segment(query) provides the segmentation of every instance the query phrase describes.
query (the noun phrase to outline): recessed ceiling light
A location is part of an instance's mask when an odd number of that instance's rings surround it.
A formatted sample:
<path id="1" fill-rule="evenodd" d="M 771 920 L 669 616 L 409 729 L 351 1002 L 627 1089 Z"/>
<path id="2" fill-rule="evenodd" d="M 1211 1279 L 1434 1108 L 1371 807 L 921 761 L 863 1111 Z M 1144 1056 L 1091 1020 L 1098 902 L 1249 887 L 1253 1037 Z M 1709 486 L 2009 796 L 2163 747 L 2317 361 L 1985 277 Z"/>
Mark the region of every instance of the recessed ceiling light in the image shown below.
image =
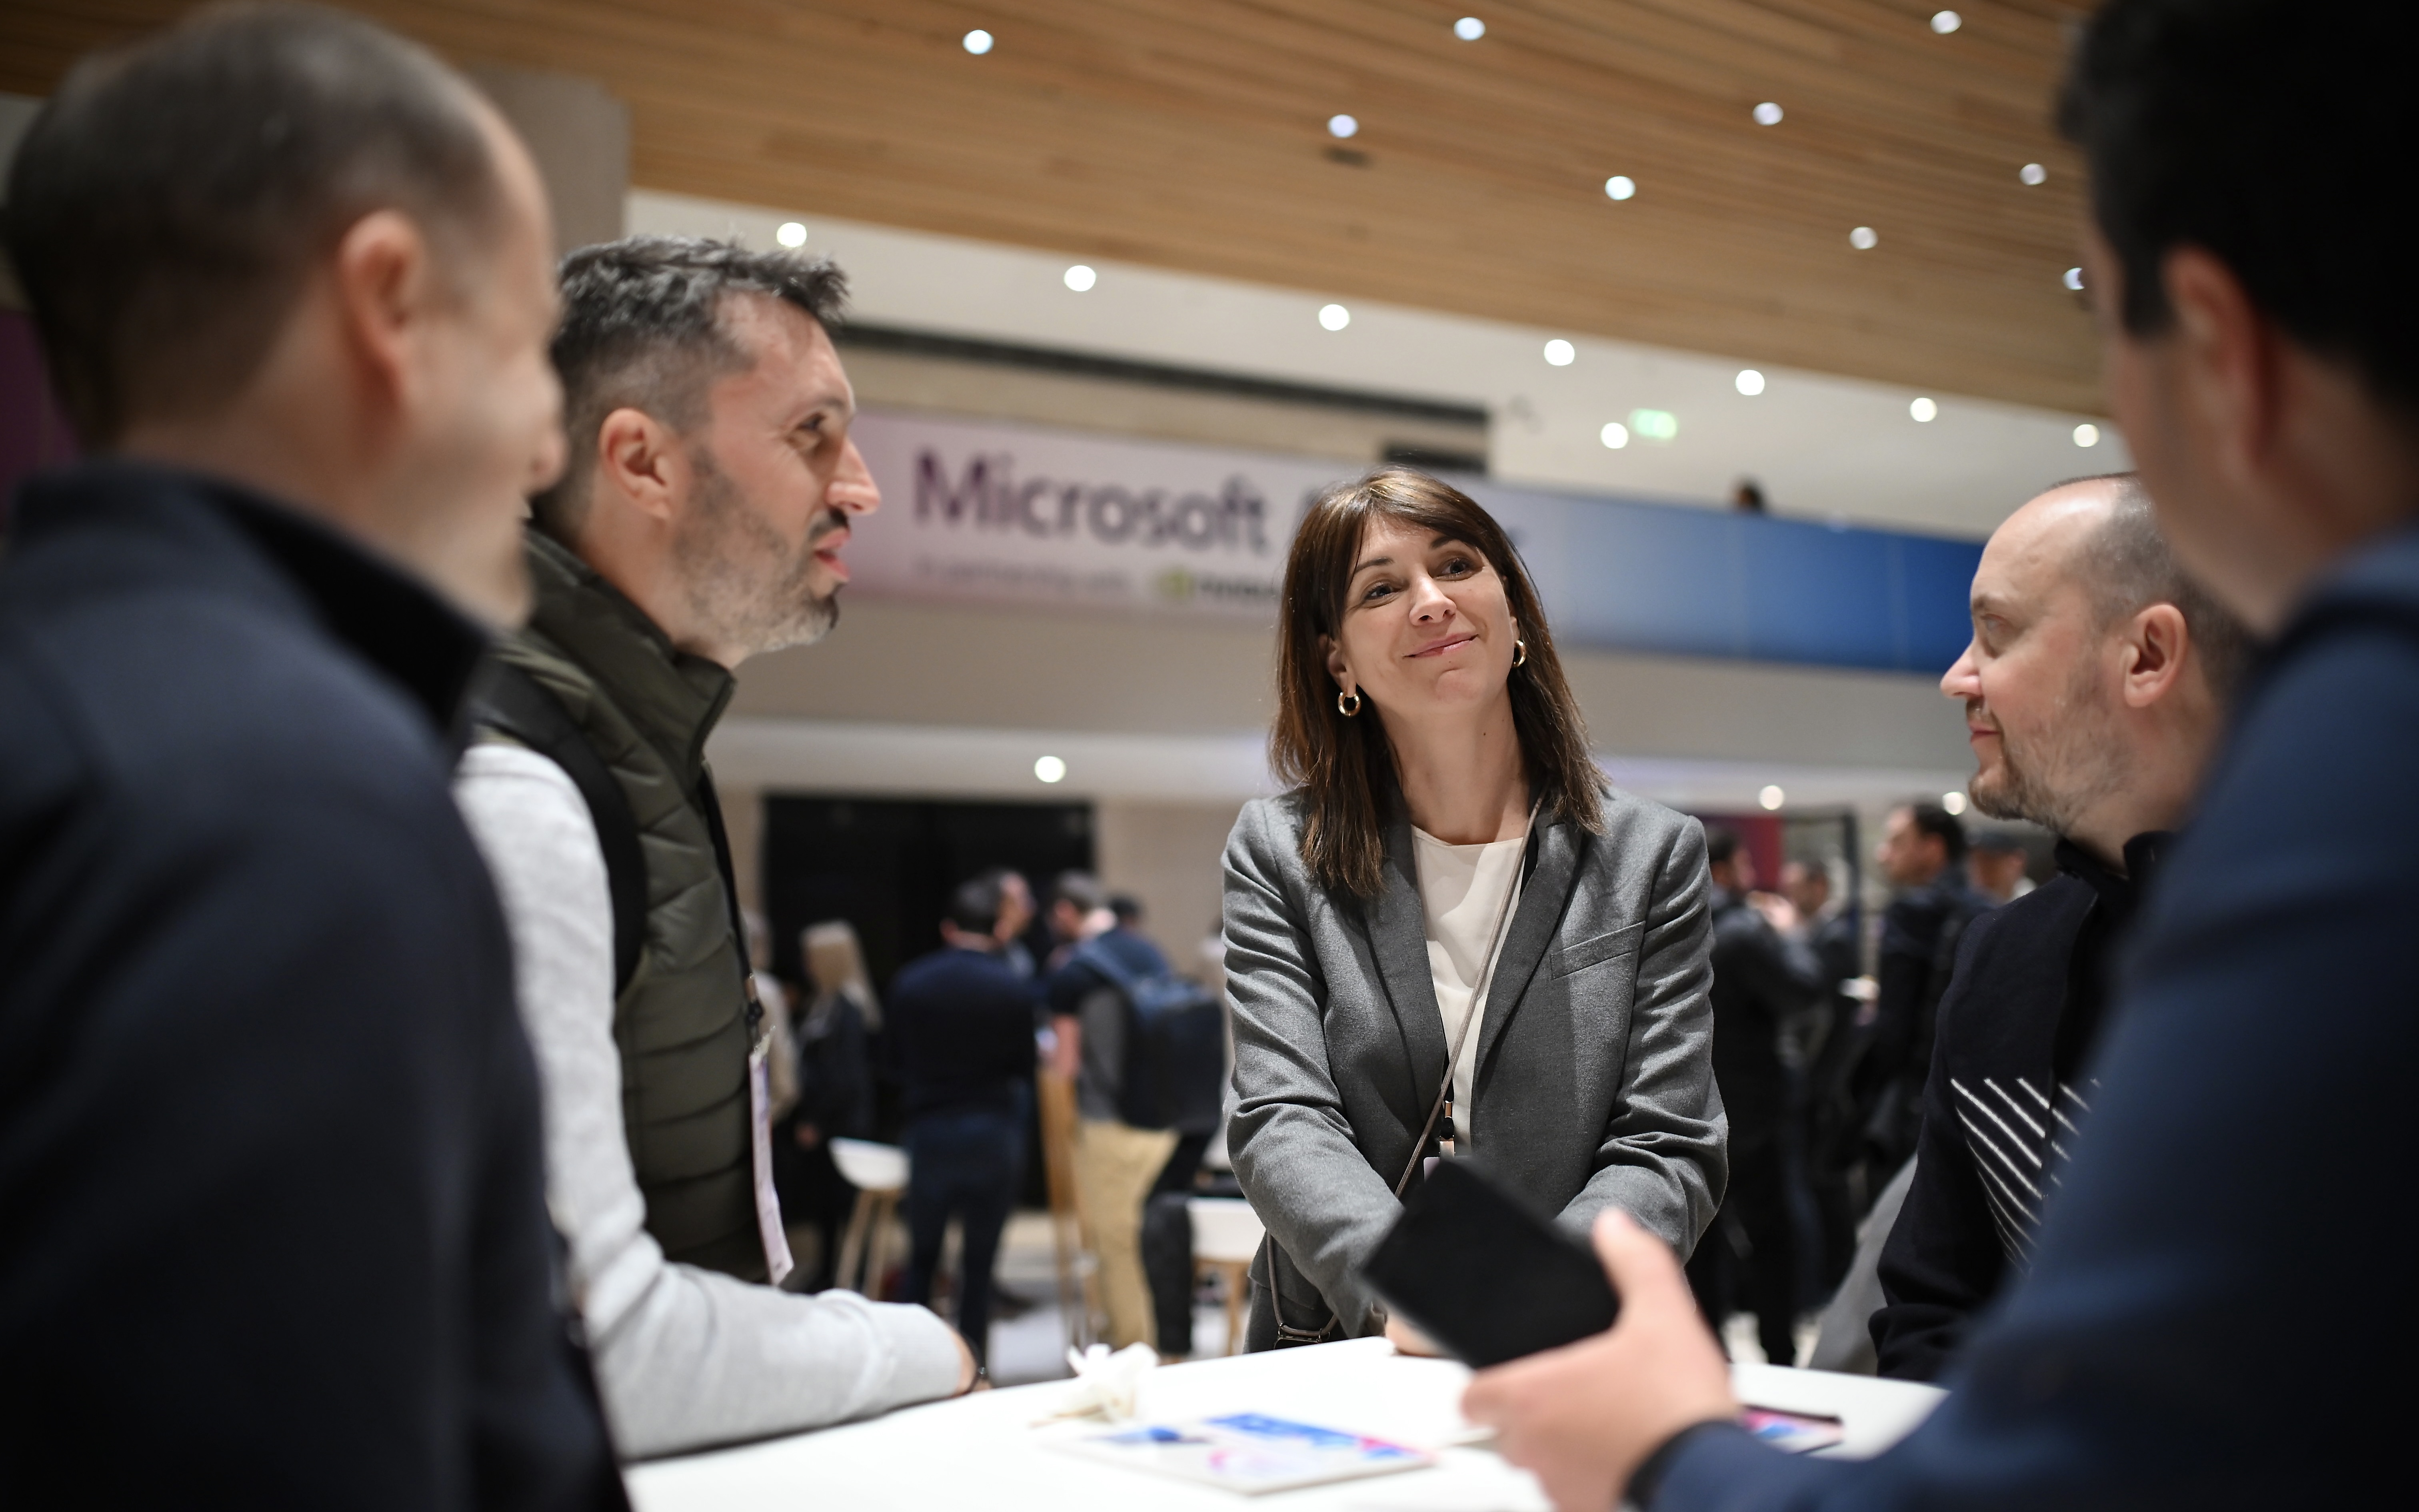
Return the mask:
<path id="1" fill-rule="evenodd" d="M 1637 191 L 1635 180 L 1626 176 L 1617 175 L 1607 178 L 1605 185 L 1605 191 L 1609 197 L 1616 201 L 1626 201 L 1634 196 Z"/>
<path id="2" fill-rule="evenodd" d="M 2102 437 L 2098 426 L 2089 423 L 2084 423 L 2075 426 L 2072 433 L 2072 439 L 2075 445 L 2081 448 L 2090 448 L 2096 446 Z"/>
<path id="3" fill-rule="evenodd" d="M 1758 797 L 1759 806 L 1767 810 L 1778 810 L 1785 805 L 1786 797 L 1784 790 L 1780 785 L 1766 785 L 1760 792 Z"/>
<path id="4" fill-rule="evenodd" d="M 1462 17 L 1454 23 L 1454 33 L 1460 40 L 1472 41 L 1480 39 L 1486 35 L 1486 25 L 1482 19 L 1474 17 Z"/>
<path id="5" fill-rule="evenodd" d="M 1069 289 L 1077 292 L 1086 292 L 1094 287 L 1098 280 L 1098 274 L 1094 269 L 1086 265 L 1071 265 L 1063 273 L 1063 282 Z"/>
<path id="6" fill-rule="evenodd" d="M 1878 238 L 1874 229 L 1869 226 L 1858 226 L 1852 229 L 1848 239 L 1853 248 L 1857 250 L 1871 250 L 1877 245 Z"/>
<path id="7" fill-rule="evenodd" d="M 1936 34 L 1945 35 L 1950 34 L 1960 29 L 1963 18 L 1953 9 L 1943 9 L 1931 16 L 1930 25 Z"/>
<path id="8" fill-rule="evenodd" d="M 1543 350 L 1544 358 L 1548 363 L 1559 367 L 1570 365 L 1575 360 L 1576 352 L 1574 345 L 1565 339 L 1556 338 L 1546 342 Z"/>
<path id="9" fill-rule="evenodd" d="M 1045 784 L 1054 784 L 1062 780 L 1067 774 L 1067 765 L 1061 758 L 1046 754 L 1038 758 L 1034 764 L 1033 770 L 1035 777 Z"/>
<path id="10" fill-rule="evenodd" d="M 1759 395 L 1765 390 L 1765 377 L 1759 371 L 1751 368 L 1739 371 L 1734 379 L 1734 386 L 1739 393 L 1749 396 Z"/>
<path id="11" fill-rule="evenodd" d="M 2067 270 L 2062 278 L 2063 285 L 2068 290 L 2079 292 L 2085 288 L 2083 270 L 2079 266 Z"/>
<path id="12" fill-rule="evenodd" d="M 963 39 L 963 46 L 967 53 L 981 56 L 991 51 L 994 44 L 994 38 L 989 31 L 978 28 L 967 32 Z"/>
<path id="13" fill-rule="evenodd" d="M 1784 112 L 1777 102 L 1765 101 L 1757 104 L 1753 109 L 1752 116 L 1757 124 L 1766 126 L 1775 125 L 1782 121 Z"/>
<path id="14" fill-rule="evenodd" d="M 1675 439 L 1678 427 L 1676 416 L 1670 412 L 1657 409 L 1640 409 L 1632 410 L 1628 418 L 1628 428 L 1636 436 L 1652 440 L 1666 441 Z"/>
<path id="15" fill-rule="evenodd" d="M 804 246 L 808 239 L 808 229 L 803 224 L 793 221 L 781 224 L 777 229 L 776 239 L 780 246 L 793 249 Z"/>
<path id="16" fill-rule="evenodd" d="M 1600 442 L 1607 448 L 1617 450 L 1626 448 L 1629 444 L 1630 434 L 1628 428 L 1618 421 L 1606 424 L 1599 432 Z"/>
<path id="17" fill-rule="evenodd" d="M 1318 311 L 1318 323 L 1329 332 L 1340 332 L 1348 327 L 1351 317 L 1348 309 L 1339 303 L 1328 303 Z"/>
<path id="18" fill-rule="evenodd" d="M 1952 817 L 1964 814 L 1966 810 L 1968 801 L 1965 794 L 1961 791 L 1951 791 L 1942 795 L 1941 808 Z"/>
<path id="19" fill-rule="evenodd" d="M 1352 115 L 1340 113 L 1330 117 L 1326 125 L 1332 136 L 1340 139 L 1348 139 L 1357 133 L 1359 127 L 1357 119 Z"/>
<path id="20" fill-rule="evenodd" d="M 2019 176 L 2021 182 L 2029 186 L 2038 186 L 2045 181 L 2047 175 L 2045 167 L 2039 162 L 2028 162 L 2020 169 Z"/>
<path id="21" fill-rule="evenodd" d="M 1912 419 L 1918 423 L 1930 423 L 1937 417 L 1938 409 L 1936 402 L 1928 396 L 1918 396 L 1910 403 L 1909 411 Z"/>

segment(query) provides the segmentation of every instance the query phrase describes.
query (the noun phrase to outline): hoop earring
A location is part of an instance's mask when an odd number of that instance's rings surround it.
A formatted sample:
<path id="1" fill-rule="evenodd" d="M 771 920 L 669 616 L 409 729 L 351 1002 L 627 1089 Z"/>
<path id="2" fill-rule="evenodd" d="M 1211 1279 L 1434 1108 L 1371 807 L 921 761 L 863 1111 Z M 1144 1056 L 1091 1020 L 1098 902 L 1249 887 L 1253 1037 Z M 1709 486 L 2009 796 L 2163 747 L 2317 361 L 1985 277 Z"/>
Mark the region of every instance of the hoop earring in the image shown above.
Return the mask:
<path id="1" fill-rule="evenodd" d="M 1516 639 L 1516 659 L 1511 665 L 1516 669 L 1525 666 L 1528 656 L 1524 640 Z"/>
<path id="2" fill-rule="evenodd" d="M 1363 706 L 1363 698 L 1356 690 L 1339 692 L 1336 702 L 1339 713 L 1344 717 L 1349 718 L 1357 716 Z"/>

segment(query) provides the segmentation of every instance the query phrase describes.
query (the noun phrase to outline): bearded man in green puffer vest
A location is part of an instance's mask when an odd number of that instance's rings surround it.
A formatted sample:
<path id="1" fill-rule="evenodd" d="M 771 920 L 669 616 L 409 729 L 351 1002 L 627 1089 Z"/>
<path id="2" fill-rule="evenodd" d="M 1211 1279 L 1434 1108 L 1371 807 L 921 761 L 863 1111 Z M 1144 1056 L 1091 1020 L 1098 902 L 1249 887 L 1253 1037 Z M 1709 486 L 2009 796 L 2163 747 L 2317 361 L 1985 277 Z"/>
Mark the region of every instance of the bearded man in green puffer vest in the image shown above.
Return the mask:
<path id="1" fill-rule="evenodd" d="M 568 458 L 562 483 L 535 501 L 527 548 L 536 604 L 527 628 L 502 641 L 455 791 L 497 880 L 516 945 L 518 998 L 545 1082 L 549 1204 L 570 1244 L 570 1280 L 589 1332 L 608 1414 L 623 1453 L 639 1458 L 834 1422 L 966 1388 L 973 1359 L 949 1327 L 923 1308 L 882 1305 L 841 1291 L 808 1298 L 774 1288 L 790 1262 L 771 1183 L 761 1076 L 768 1037 L 750 988 L 725 837 L 702 750 L 747 656 L 817 640 L 835 625 L 851 523 L 881 501 L 849 433 L 855 398 L 829 335 L 845 286 L 827 260 L 685 239 L 635 238 L 574 253 L 562 266 L 563 317 L 551 350 L 564 386 Z"/>

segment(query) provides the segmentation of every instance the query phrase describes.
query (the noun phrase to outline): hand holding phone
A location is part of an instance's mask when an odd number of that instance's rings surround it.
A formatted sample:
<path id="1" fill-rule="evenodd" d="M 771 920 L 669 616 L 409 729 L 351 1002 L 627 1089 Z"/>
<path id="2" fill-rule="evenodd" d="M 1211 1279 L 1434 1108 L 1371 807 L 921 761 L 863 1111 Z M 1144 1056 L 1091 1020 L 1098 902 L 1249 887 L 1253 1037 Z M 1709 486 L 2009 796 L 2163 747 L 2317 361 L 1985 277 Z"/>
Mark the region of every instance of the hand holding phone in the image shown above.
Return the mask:
<path id="1" fill-rule="evenodd" d="M 1611 1328 L 1620 1307 L 1602 1264 L 1592 1252 L 1464 1161 L 1441 1161 L 1408 1198 L 1404 1212 L 1372 1256 L 1364 1273 L 1390 1308 L 1466 1364 L 1482 1368 L 1570 1343 Z"/>

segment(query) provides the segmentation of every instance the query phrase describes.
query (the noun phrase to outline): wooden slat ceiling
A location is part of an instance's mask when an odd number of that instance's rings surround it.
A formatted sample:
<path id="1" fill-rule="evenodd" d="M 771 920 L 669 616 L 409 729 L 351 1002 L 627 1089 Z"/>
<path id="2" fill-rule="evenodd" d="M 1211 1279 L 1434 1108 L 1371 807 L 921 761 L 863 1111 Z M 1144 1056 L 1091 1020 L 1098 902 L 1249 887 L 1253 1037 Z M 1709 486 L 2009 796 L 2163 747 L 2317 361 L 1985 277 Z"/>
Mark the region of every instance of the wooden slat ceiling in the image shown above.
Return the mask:
<path id="1" fill-rule="evenodd" d="M 1934 0 L 358 0 L 356 6 L 455 57 L 593 76 L 632 105 L 639 185 L 1730 355 L 1991 398 L 2075 409 L 2101 409 L 2088 320 L 2059 277 L 2072 264 L 2083 195 L 2078 164 L 2047 122 L 2066 37 L 2088 5 L 2062 0 L 1955 0 L 1964 24 L 1945 37 L 1928 25 Z M 13 0 L 0 10 L 0 89 L 45 93 L 75 54 L 183 11 L 180 0 Z M 1348 145 L 1332 140 L 1324 123 L 1340 111 L 1363 123 Z M 1638 181 L 1637 197 L 1617 205 L 1601 187 L 1616 172 Z M 988 56 L 969 55 L 960 39 L 978 25 L 998 38 Z M 1457 41 L 1450 25 L 1462 13 L 1487 22 L 1482 41 Z M 1784 107 L 1777 127 L 1751 121 L 1761 100 Z M 1873 251 L 1851 249 L 1857 225 L 1878 231 Z M 2019 182 L 2026 162 L 2046 165 L 2045 185 Z"/>

